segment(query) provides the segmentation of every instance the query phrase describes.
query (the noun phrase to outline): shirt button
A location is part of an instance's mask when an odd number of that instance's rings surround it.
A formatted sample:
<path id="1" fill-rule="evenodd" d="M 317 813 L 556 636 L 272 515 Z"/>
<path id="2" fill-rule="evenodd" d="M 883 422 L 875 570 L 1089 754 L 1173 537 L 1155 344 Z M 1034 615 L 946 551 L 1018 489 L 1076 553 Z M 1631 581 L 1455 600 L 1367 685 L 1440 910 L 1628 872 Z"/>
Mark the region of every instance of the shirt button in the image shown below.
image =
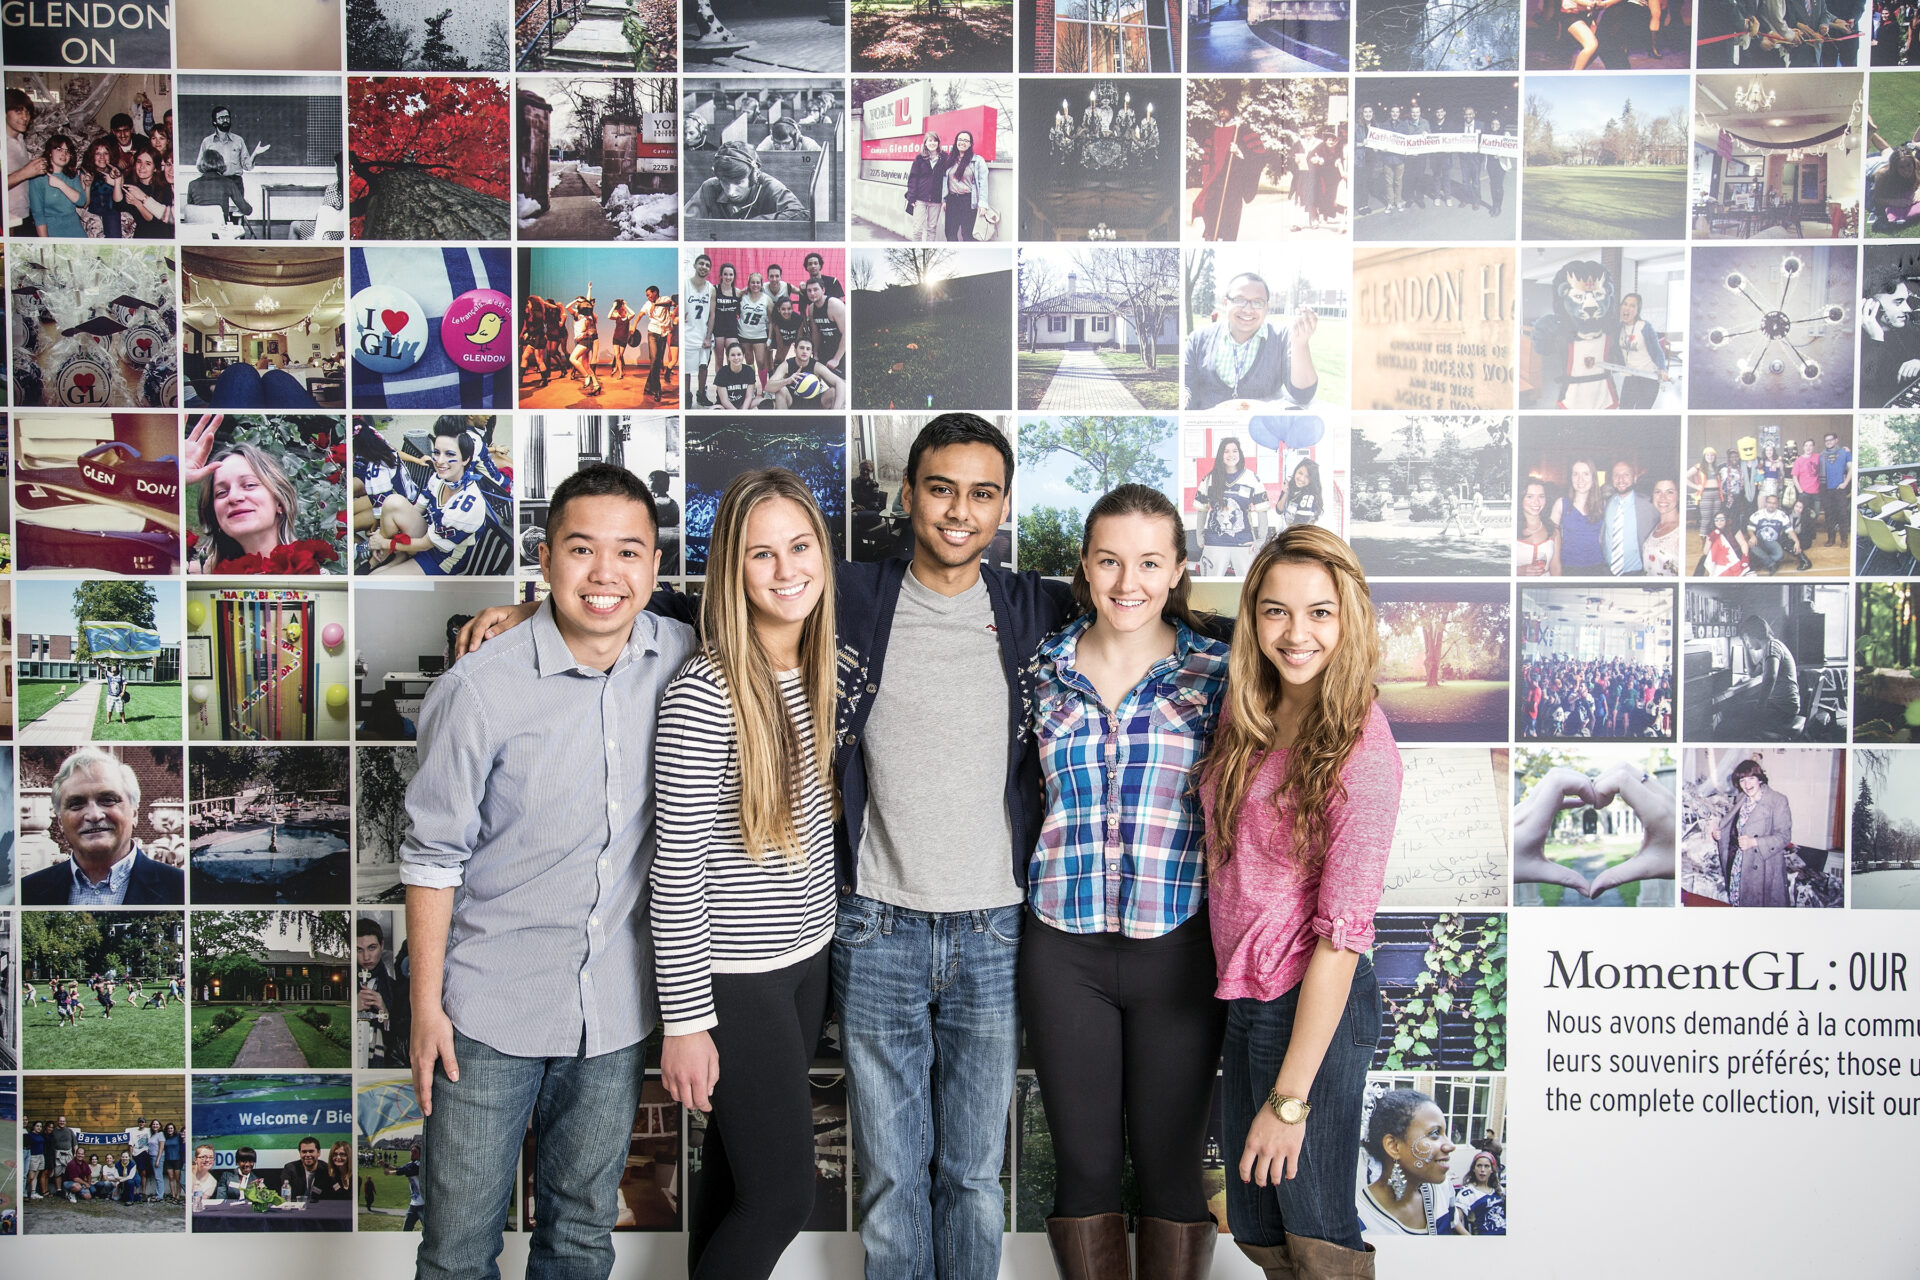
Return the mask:
<path id="1" fill-rule="evenodd" d="M 593 916 L 590 916 L 589 923 L 590 927 L 596 929 L 599 927 L 599 923 L 597 915 Z"/>
<path id="2" fill-rule="evenodd" d="M 607 868 L 609 864 L 609 859 L 602 857 L 599 861 L 599 867 L 603 869 Z"/>
<path id="3" fill-rule="evenodd" d="M 609 807 L 611 811 L 617 811 L 620 806 L 618 800 L 609 800 Z"/>
<path id="4" fill-rule="evenodd" d="M 609 750 L 617 750 L 617 742 L 613 739 L 608 739 L 606 744 Z"/>

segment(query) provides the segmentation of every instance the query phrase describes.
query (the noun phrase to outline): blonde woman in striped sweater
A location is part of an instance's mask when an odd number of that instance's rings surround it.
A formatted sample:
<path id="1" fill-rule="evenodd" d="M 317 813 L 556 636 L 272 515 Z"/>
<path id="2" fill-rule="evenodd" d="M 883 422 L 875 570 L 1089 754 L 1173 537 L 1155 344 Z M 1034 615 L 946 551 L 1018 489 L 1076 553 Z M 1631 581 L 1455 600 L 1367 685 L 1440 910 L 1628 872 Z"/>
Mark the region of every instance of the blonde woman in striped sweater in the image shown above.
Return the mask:
<path id="1" fill-rule="evenodd" d="M 833 826 L 837 806 L 829 751 L 836 694 L 833 564 L 824 518 L 804 482 L 790 471 L 773 467 L 739 476 L 722 497 L 714 523 L 701 614 L 702 647 L 670 685 L 661 704 L 655 760 L 658 850 L 651 872 L 655 966 L 664 1032 L 663 1079 L 676 1101 L 711 1113 L 689 1235 L 689 1271 L 694 1280 L 751 1280 L 768 1276 L 808 1218 L 814 1201 L 814 1137 L 808 1068 L 825 1016 L 836 905 Z"/>

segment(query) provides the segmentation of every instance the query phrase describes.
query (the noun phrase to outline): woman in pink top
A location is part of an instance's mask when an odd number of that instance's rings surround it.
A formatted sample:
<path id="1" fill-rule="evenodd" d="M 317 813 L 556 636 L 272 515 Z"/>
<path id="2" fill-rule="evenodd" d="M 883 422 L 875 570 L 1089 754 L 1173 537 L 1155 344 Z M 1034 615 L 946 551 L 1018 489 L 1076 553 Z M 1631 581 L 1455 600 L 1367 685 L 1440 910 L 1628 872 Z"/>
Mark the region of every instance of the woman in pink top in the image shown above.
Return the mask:
<path id="1" fill-rule="evenodd" d="M 1229 1001 L 1222 1084 L 1229 1224 L 1238 1246 L 1274 1280 L 1373 1276 L 1372 1250 L 1361 1238 L 1355 1196 L 1364 1082 L 1381 1032 L 1381 997 L 1368 957 L 1402 783 L 1400 761 L 1383 712 L 1375 704 L 1379 644 L 1364 572 L 1348 544 L 1318 526 L 1294 526 L 1265 546 L 1245 576 L 1229 664 L 1229 694 L 1200 780 L 1210 867 L 1209 904 L 1221 999 Z"/>

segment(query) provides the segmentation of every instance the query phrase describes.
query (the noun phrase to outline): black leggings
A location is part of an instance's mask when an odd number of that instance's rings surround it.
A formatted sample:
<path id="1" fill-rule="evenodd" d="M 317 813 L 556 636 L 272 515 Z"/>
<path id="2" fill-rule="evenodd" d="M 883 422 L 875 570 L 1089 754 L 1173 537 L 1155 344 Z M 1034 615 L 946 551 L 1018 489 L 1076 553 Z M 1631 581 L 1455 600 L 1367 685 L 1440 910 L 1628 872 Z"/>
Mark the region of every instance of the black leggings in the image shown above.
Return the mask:
<path id="1" fill-rule="evenodd" d="M 823 947 L 807 960 L 767 973 L 714 974 L 711 981 L 719 1023 L 711 1032 L 719 1055 L 720 1079 L 713 1095 L 689 1226 L 689 1275 L 695 1280 L 753 1280 L 770 1275 L 789 1243 L 807 1223 L 815 1202 L 814 1130 L 809 1066 L 824 1023 L 830 973 L 829 948 Z M 728 1146 L 742 1155 L 738 1166 L 728 1159 Z"/>
<path id="2" fill-rule="evenodd" d="M 1116 934 L 1069 934 L 1030 917 L 1021 948 L 1018 985 L 1021 1013 L 1054 1146 L 1057 1174 L 1053 1216 L 1078 1217 L 1121 1211 L 1122 1170 L 1130 1157 L 1140 1194 L 1142 1216 L 1177 1222 L 1199 1222 L 1210 1216 L 1200 1172 L 1227 1007 L 1214 998 L 1217 974 L 1205 907 L 1196 916 L 1161 938 L 1133 939 Z"/>

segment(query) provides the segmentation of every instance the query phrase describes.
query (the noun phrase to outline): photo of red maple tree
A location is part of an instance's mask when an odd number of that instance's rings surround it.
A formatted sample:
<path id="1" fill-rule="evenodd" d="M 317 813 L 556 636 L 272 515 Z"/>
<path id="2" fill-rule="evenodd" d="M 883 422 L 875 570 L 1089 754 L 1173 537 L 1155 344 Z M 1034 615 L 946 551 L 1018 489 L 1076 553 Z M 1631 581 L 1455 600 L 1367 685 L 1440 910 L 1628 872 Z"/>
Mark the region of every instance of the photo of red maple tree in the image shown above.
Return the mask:
<path id="1" fill-rule="evenodd" d="M 509 235 L 509 95 L 504 82 L 489 78 L 386 76 L 348 79 L 351 235 L 357 240 L 506 240 Z"/>

